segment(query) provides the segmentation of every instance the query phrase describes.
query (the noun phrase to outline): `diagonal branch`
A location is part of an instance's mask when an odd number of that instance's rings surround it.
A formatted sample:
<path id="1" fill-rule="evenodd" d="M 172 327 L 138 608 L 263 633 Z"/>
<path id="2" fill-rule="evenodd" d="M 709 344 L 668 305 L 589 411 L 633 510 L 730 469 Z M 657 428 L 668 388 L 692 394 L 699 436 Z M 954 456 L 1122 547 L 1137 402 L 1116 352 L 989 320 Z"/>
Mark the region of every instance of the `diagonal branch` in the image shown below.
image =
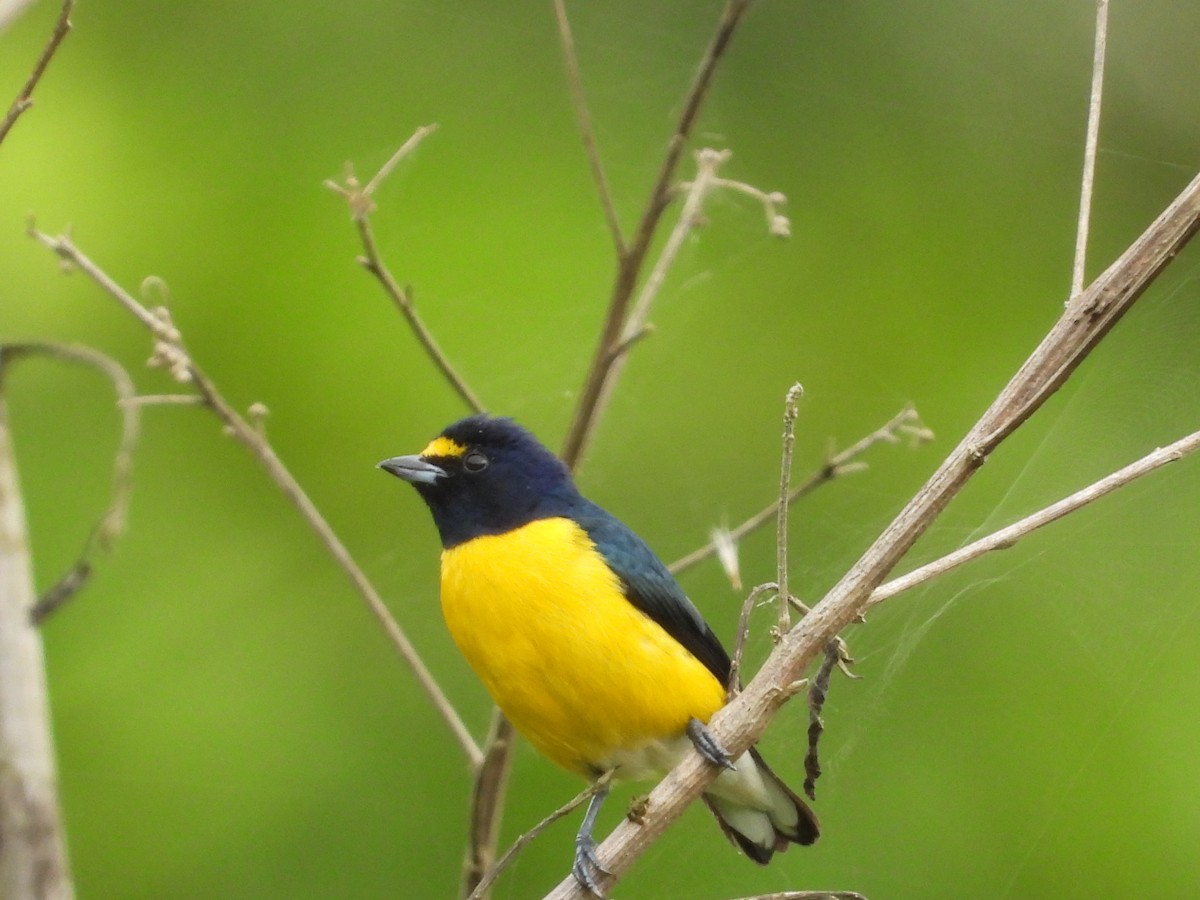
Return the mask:
<path id="1" fill-rule="evenodd" d="M 35 64 L 34 68 L 4 117 L 0 122 L 0 143 L 2 143 L 20 116 L 33 105 L 32 95 L 63 40 L 72 27 L 70 17 L 76 0 L 64 0 L 63 4 L 48 42 Z"/>
<path id="2" fill-rule="evenodd" d="M 363 187 L 352 174 L 348 174 L 344 183 L 327 180 L 324 185 L 344 198 L 349 208 L 363 247 L 364 254 L 358 258 L 359 264 L 376 278 L 402 315 L 431 360 L 463 402 L 474 412 L 484 412 L 483 404 L 451 362 L 419 315 L 413 302 L 411 289 L 402 287 L 396 280 L 382 259 L 370 221 L 370 215 L 375 210 L 374 194 L 382 182 L 403 158 L 413 151 L 422 140 L 436 129 L 436 125 L 420 126 Z"/>
<path id="3" fill-rule="evenodd" d="M 117 284 L 65 236 L 49 236 L 31 227 L 30 232 L 33 237 L 60 257 L 79 269 L 147 326 L 155 337 L 155 360 L 168 367 L 176 379 L 194 385 L 204 401 L 234 438 L 244 445 L 265 469 L 269 477 L 298 510 L 302 517 L 349 579 L 453 734 L 472 767 L 478 766 L 482 760 L 482 752 L 401 627 L 347 549 L 270 445 L 261 429 L 238 413 L 188 353 L 164 308 L 150 310 Z"/>
<path id="4" fill-rule="evenodd" d="M 788 696 L 790 689 L 835 636 L 868 606 L 870 595 L 1002 441 L 1033 414 L 1068 377 L 1200 227 L 1200 176 L 1196 177 L 1135 243 L 1088 288 L 1070 301 L 1059 320 L 946 460 L 842 579 L 779 643 L 757 675 L 739 696 L 715 715 L 709 727 L 728 752 L 737 755 L 757 739 Z M 603 882 L 609 888 L 706 787 L 716 773 L 696 754 L 690 754 L 647 797 L 646 813 L 637 824 L 623 821 L 596 851 L 605 870 L 613 874 Z M 585 893 L 569 876 L 548 896 L 581 900 Z"/>
<path id="5" fill-rule="evenodd" d="M 1165 447 L 1159 448 L 1127 466 L 1045 508 L 942 557 L 877 587 L 870 595 L 868 606 L 873 606 L 920 585 L 964 564 L 991 552 L 1012 547 L 1023 537 L 1168 464 L 1179 460 L 1200 448 L 1200 430 Z"/>

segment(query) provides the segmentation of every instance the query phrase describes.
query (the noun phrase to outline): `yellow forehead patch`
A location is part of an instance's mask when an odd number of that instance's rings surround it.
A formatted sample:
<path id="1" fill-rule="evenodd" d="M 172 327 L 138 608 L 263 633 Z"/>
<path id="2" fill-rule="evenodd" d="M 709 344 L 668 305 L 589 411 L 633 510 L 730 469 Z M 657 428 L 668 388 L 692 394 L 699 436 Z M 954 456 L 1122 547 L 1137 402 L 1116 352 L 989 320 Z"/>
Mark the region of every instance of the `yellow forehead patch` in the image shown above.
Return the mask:
<path id="1" fill-rule="evenodd" d="M 435 439 L 421 451 L 420 456 L 427 458 L 461 457 L 467 452 L 466 447 L 447 437 L 442 436 Z"/>

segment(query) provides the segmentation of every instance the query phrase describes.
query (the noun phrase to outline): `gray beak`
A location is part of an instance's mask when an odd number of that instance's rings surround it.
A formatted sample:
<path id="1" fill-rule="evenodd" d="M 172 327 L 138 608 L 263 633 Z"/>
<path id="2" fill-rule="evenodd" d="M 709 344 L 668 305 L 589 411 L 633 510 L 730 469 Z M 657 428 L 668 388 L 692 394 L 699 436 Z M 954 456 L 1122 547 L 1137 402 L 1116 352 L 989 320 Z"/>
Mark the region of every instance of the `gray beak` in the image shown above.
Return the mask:
<path id="1" fill-rule="evenodd" d="M 428 462 L 418 455 L 407 455 L 390 458 L 378 463 L 377 467 L 413 484 L 433 484 L 440 478 L 446 477 L 447 473 L 441 468 Z"/>

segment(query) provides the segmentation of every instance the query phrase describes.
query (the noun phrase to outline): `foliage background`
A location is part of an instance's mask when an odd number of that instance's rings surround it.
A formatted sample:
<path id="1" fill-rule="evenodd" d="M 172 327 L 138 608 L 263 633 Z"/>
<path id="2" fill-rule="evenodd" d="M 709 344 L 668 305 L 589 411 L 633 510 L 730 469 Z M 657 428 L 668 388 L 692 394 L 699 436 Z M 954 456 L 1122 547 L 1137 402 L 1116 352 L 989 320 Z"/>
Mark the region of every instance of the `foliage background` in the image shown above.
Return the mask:
<path id="1" fill-rule="evenodd" d="M 387 258 L 447 350 L 492 409 L 515 415 L 554 444 L 563 433 L 603 315 L 612 260 L 565 91 L 550 4 L 84 2 L 32 110 L 0 151 L 0 329 L 6 337 L 85 341 L 125 361 L 146 391 L 172 390 L 162 374 L 137 370 L 149 349 L 144 333 L 80 277 L 64 277 L 22 230 L 31 209 L 49 231 L 69 224 L 79 245 L 127 286 L 160 274 L 190 349 L 237 403 L 266 402 L 275 445 L 368 570 L 475 731 L 483 732 L 489 704 L 445 636 L 436 607 L 436 537 L 417 498 L 372 468 L 378 458 L 415 450 L 462 410 L 354 256 L 358 248 L 343 205 L 320 186 L 351 158 L 368 174 L 420 123 L 442 127 L 385 186 L 375 223 Z M 796 467 L 803 471 L 914 401 L 940 438 L 931 450 L 880 449 L 869 471 L 826 489 L 793 516 L 794 579 L 814 599 L 856 557 L 980 412 L 1056 316 L 1067 291 L 1090 70 L 1093 3 L 931 1 L 899 4 L 769 0 L 753 10 L 719 74 L 697 142 L 735 149 L 726 174 L 789 195 L 794 238 L 769 240 L 757 206 L 720 196 L 671 278 L 584 468 L 584 488 L 672 559 L 769 501 L 776 481 L 781 395 L 795 379 L 807 386 Z M 146 415 L 129 533 L 83 596 L 45 627 L 70 848 L 81 898 L 449 896 L 457 886 L 469 778 L 452 742 L 343 579 L 248 457 L 195 408 L 154 408 Z M 737 858 L 703 810 L 692 810 L 634 870 L 619 896 L 718 897 L 798 887 L 858 889 L 871 897 L 1187 896 L 1200 890 L 1199 659 L 1198 469 L 1194 460 L 1151 478 L 1006 552 L 885 607 L 849 635 L 864 681 L 836 683 L 827 713 L 821 843 L 760 871 Z M 997 455 L 913 555 L 916 563 L 1019 516 L 1190 430 L 1200 421 L 1200 291 L 1195 250 L 1186 251 L 1065 391 Z M 1099 272 L 1200 166 L 1196 3 L 1114 2 L 1090 272 Z M 620 215 L 632 225 L 719 4 L 611 1 L 572 6 L 584 76 Z M 30 362 L 13 374 L 10 396 L 41 585 L 68 565 L 105 497 L 117 425 L 106 386 L 85 373 Z M 505 832 L 511 839 L 580 787 L 520 747 Z M 574 821 L 537 842 L 497 887 L 496 897 L 534 897 L 566 873 Z M 0 83 L 14 94 L 49 30 L 57 4 L 43 2 L 0 37 Z M 687 575 L 685 586 L 722 635 L 731 639 L 740 599 L 710 566 Z M 780 717 L 764 745 L 779 770 L 800 781 L 804 722 L 799 706 Z M 770 578 L 773 538 L 764 532 L 742 547 L 749 581 Z M 632 788 L 605 811 L 613 824 Z"/>

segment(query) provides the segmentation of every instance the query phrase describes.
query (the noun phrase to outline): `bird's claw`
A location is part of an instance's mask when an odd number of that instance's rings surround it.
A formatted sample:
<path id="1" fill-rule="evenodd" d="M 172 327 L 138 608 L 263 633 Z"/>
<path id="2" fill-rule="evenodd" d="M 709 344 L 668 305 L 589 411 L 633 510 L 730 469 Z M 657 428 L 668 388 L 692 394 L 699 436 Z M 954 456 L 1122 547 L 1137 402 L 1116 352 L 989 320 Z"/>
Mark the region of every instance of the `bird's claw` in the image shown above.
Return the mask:
<path id="1" fill-rule="evenodd" d="M 573 876 L 578 884 L 587 891 L 596 897 L 603 898 L 604 895 L 597 879 L 598 876 L 607 876 L 611 874 L 600 862 L 595 852 L 597 844 L 595 840 L 589 836 L 578 835 L 575 842 L 575 855 L 571 870 Z"/>
<path id="2" fill-rule="evenodd" d="M 730 755 L 706 726 L 698 719 L 693 717 L 688 721 L 686 732 L 696 749 L 707 761 L 721 768 L 732 770 L 736 768 Z"/>

